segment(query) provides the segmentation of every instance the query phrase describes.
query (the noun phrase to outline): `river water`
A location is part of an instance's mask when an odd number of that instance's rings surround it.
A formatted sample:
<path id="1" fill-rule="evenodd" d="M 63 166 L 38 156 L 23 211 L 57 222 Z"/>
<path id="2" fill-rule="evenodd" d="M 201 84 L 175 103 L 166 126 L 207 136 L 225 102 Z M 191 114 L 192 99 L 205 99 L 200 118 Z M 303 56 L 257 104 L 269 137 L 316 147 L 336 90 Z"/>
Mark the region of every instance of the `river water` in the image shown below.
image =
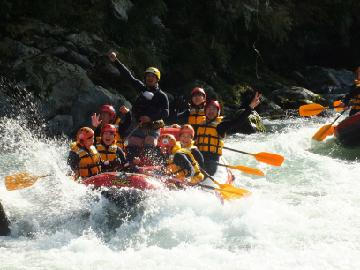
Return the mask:
<path id="1" fill-rule="evenodd" d="M 310 138 L 320 126 L 333 118 L 303 119 L 296 118 L 287 120 L 267 121 L 269 133 L 246 136 L 236 135 L 226 139 L 227 146 L 253 153 L 265 152 L 278 153 L 285 156 L 285 161 L 281 167 L 273 167 L 256 161 L 254 157 L 226 151 L 224 155 L 230 163 L 260 168 L 266 173 L 266 177 L 253 177 L 236 171 L 236 184 L 252 191 L 252 196 L 222 204 L 213 194 L 194 189 L 185 191 L 158 191 L 147 194 L 138 206 L 128 212 L 122 211 L 97 194 L 70 180 L 67 176 L 66 157 L 69 143 L 66 139 L 48 140 L 34 137 L 21 121 L 5 119 L 0 120 L 1 137 L 0 148 L 3 153 L 0 163 L 0 199 L 11 221 L 12 235 L 0 238 L 0 269 L 204 269 L 292 269 L 321 270 L 360 269 L 360 182 L 359 149 L 344 149 L 331 139 L 321 143 L 313 143 Z M 4 176 L 18 172 L 27 171 L 36 175 L 52 174 L 30 187 L 19 191 L 7 191 L 2 183 Z"/>

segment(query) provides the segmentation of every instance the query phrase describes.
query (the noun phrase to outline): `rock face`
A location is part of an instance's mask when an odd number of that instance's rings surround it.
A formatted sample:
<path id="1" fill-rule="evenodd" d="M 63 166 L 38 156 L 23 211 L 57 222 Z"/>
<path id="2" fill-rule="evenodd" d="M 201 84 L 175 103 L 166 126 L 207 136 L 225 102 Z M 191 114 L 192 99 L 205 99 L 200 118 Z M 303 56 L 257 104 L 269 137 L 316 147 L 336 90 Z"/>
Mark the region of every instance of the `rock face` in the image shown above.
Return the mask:
<path id="1" fill-rule="evenodd" d="M 109 68 L 97 74 L 95 82 L 90 78 L 94 72 L 94 68 L 107 51 L 112 46 L 103 41 L 99 36 L 87 32 L 71 33 L 66 30 L 56 26 L 52 26 L 35 20 L 28 20 L 24 19 L 7 25 L 6 32 L 7 36 L 0 41 L 0 68 L 15 78 L 16 82 L 22 83 L 27 90 L 33 93 L 40 104 L 39 113 L 48 125 L 46 129 L 49 135 L 59 135 L 63 134 L 70 135 L 76 131 L 81 126 L 90 124 L 90 116 L 104 104 L 112 104 L 117 108 L 124 103 L 130 108 L 130 104 L 118 90 L 108 89 L 96 84 L 107 80 L 109 76 L 113 78 L 120 75 Z M 0 113 L 4 116 L 9 109 L 8 94 L 1 91 L 1 105 Z"/>
<path id="2" fill-rule="evenodd" d="M 282 107 L 282 108 L 287 109 L 295 109 L 299 108 L 299 106 L 310 103 L 314 102 L 319 103 L 324 103 L 325 101 L 324 99 L 320 97 L 320 95 L 314 93 L 307 89 L 301 87 L 293 86 L 292 87 L 286 88 L 286 87 L 276 90 L 272 92 L 271 98 L 274 102 Z"/>
<path id="3" fill-rule="evenodd" d="M 354 73 L 348 70 L 343 70 L 345 69 L 338 70 L 316 66 L 307 66 L 304 70 L 295 72 L 293 74 L 294 79 L 300 84 L 312 90 L 316 93 L 321 94 L 343 94 L 348 92 L 354 81 Z"/>
<path id="4" fill-rule="evenodd" d="M 0 236 L 4 236 L 10 234 L 9 223 L 10 225 L 9 221 L 6 216 L 5 212 L 1 203 L 0 201 Z"/>

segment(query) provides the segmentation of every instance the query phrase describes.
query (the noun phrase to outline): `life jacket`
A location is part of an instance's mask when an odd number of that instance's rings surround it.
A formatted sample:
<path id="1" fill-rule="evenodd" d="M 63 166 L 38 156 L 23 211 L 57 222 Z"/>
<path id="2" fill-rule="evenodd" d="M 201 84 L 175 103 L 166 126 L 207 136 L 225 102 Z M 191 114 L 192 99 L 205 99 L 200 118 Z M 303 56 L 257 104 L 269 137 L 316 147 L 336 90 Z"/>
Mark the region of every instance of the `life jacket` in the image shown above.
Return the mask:
<path id="1" fill-rule="evenodd" d="M 360 110 L 360 94 L 355 95 L 353 98 L 351 98 L 350 102 L 352 111 L 353 110 Z"/>
<path id="2" fill-rule="evenodd" d="M 167 174 L 181 180 L 185 179 L 186 172 L 187 171 L 182 168 L 176 165 L 173 161 L 174 156 L 179 149 L 181 149 L 180 143 L 178 141 L 175 146 L 173 148 L 171 153 L 168 158 L 166 163 L 167 163 L 165 170 Z"/>
<path id="3" fill-rule="evenodd" d="M 198 126 L 206 120 L 206 118 L 204 108 L 199 109 L 191 107 L 190 112 L 188 119 L 188 124 L 192 125 L 195 131 L 195 136 Z"/>
<path id="4" fill-rule="evenodd" d="M 79 157 L 80 161 L 79 160 L 78 172 L 77 172 L 79 176 L 84 177 L 88 177 L 96 175 L 100 173 L 101 171 L 100 160 L 101 162 L 100 155 L 93 144 L 89 149 L 79 146 L 75 141 L 71 146 L 71 151 L 75 152 Z"/>
<path id="5" fill-rule="evenodd" d="M 209 123 L 204 122 L 200 125 L 199 126 L 197 132 L 197 136 L 195 145 L 197 146 L 200 152 L 204 153 L 204 152 L 217 154 L 218 156 L 222 155 L 222 149 L 224 145 L 224 143 L 223 138 L 220 137 L 218 133 L 216 128 L 221 122 L 223 118 L 223 117 L 218 116 L 216 119 Z"/>
<path id="6" fill-rule="evenodd" d="M 200 182 L 204 179 L 204 176 L 201 172 L 200 167 L 198 163 L 193 155 L 191 151 L 191 149 L 183 148 L 180 149 L 176 152 L 178 153 L 182 153 L 186 155 L 186 156 L 190 158 L 190 160 L 195 172 L 190 181 L 191 184 L 196 184 Z M 196 146 L 191 146 L 191 148 L 196 148 Z"/>
<path id="7" fill-rule="evenodd" d="M 102 161 L 112 161 L 116 159 L 117 157 L 117 153 L 118 145 L 117 145 L 114 143 L 108 147 L 101 143 L 99 143 L 95 145 L 98 152 L 100 155 Z"/>
<path id="8" fill-rule="evenodd" d="M 112 125 L 114 125 L 116 129 L 115 138 L 116 145 L 120 147 L 122 149 L 124 149 L 125 145 L 125 138 L 120 135 L 118 131 L 121 123 L 121 118 L 119 117 L 117 117 Z M 97 144 L 101 142 L 101 137 L 99 136 L 98 135 L 95 139 L 95 140 Z"/>

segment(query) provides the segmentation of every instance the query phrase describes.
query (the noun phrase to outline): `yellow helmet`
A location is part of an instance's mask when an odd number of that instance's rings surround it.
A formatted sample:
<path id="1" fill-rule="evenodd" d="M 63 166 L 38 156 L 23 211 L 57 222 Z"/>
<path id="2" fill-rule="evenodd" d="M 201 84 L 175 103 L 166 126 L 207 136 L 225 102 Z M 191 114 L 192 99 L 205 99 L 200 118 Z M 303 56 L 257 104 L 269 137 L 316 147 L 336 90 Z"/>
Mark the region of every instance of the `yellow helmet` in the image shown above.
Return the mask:
<path id="1" fill-rule="evenodd" d="M 154 67 L 149 67 L 145 70 L 145 74 L 148 73 L 154 74 L 157 78 L 159 80 L 160 80 L 161 74 L 159 70 L 160 69 L 158 69 Z"/>

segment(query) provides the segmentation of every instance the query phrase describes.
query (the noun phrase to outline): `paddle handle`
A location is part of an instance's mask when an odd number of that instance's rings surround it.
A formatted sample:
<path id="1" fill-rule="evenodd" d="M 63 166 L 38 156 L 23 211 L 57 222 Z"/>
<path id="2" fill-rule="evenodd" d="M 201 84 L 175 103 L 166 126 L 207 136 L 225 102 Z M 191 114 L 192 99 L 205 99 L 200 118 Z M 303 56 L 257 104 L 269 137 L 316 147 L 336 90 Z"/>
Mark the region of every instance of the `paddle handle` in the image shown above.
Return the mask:
<path id="1" fill-rule="evenodd" d="M 331 124 L 332 125 L 342 116 L 344 112 L 348 110 L 349 109 L 346 109 L 342 111 L 334 120 Z"/>
<path id="2" fill-rule="evenodd" d="M 219 185 L 221 184 L 217 182 L 212 176 L 207 173 L 204 169 L 200 168 L 201 172 L 212 181 L 216 184 Z"/>
<path id="3" fill-rule="evenodd" d="M 223 149 L 229 150 L 235 152 L 243 154 L 252 155 L 253 155 L 253 154 L 242 151 L 235 149 L 227 147 L 224 146 Z"/>
<path id="4" fill-rule="evenodd" d="M 215 187 L 202 184 L 196 184 L 199 186 L 203 188 L 206 188 L 212 190 L 218 189 L 216 188 Z"/>

